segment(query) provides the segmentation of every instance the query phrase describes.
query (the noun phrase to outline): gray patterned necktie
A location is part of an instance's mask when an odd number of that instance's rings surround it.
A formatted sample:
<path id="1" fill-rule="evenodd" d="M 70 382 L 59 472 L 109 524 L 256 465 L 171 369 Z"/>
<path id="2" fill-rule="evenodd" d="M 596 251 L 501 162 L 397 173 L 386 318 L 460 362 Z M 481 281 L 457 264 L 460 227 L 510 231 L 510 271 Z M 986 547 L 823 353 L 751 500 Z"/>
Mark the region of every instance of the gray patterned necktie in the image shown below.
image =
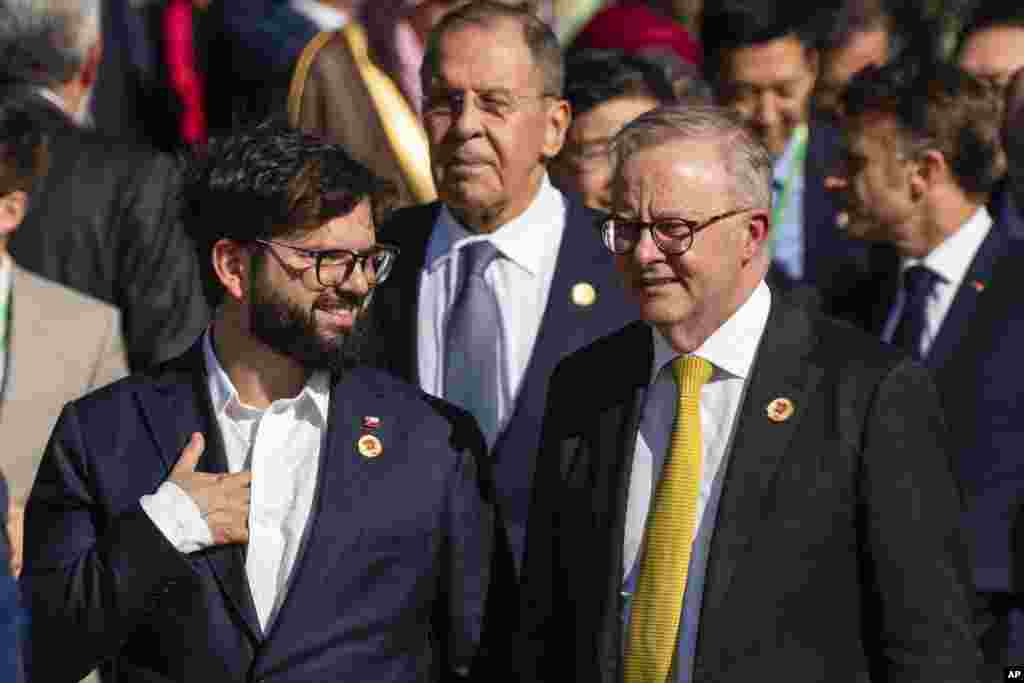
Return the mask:
<path id="1" fill-rule="evenodd" d="M 489 448 L 496 442 L 498 425 L 498 354 L 501 326 L 500 313 L 494 292 L 484 279 L 484 271 L 499 255 L 498 249 L 489 241 L 478 241 L 464 246 L 459 253 L 460 265 L 454 302 L 448 318 L 445 340 L 445 361 L 444 398 L 471 412 L 477 420 L 486 438 Z"/>

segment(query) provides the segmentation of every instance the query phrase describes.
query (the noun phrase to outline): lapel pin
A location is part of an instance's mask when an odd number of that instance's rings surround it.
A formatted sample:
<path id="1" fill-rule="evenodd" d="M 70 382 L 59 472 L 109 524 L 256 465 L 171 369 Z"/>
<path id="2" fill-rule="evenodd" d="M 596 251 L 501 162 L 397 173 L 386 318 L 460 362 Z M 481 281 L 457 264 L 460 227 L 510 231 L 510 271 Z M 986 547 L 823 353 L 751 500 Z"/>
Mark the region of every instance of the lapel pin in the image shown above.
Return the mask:
<path id="1" fill-rule="evenodd" d="M 372 459 L 381 455 L 383 448 L 381 441 L 374 435 L 368 434 L 361 437 L 357 442 L 357 447 L 359 454 L 368 459 Z"/>
<path id="2" fill-rule="evenodd" d="M 986 286 L 985 283 L 979 280 L 972 280 L 970 284 L 975 291 L 979 293 L 983 292 Z"/>
<path id="3" fill-rule="evenodd" d="M 589 283 L 585 282 L 579 282 L 572 287 L 571 294 L 571 299 L 574 304 L 580 307 L 587 307 L 591 306 L 596 302 L 597 295 L 595 288 Z"/>
<path id="4" fill-rule="evenodd" d="M 794 411 L 794 405 L 788 398 L 776 398 L 767 405 L 766 409 L 767 415 L 770 420 L 774 422 L 782 422 L 789 419 L 792 415 Z"/>
<path id="5" fill-rule="evenodd" d="M 375 429 L 379 427 L 381 422 L 379 417 L 373 416 L 364 416 L 362 420 L 362 425 L 364 429 Z"/>

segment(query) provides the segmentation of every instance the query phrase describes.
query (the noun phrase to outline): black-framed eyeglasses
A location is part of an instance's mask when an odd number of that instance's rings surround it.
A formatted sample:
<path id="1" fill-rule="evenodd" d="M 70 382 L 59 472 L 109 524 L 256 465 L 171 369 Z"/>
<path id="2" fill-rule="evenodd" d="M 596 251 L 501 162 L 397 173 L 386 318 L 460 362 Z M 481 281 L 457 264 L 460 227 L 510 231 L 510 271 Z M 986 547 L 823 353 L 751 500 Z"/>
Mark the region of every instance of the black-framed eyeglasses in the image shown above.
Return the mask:
<path id="1" fill-rule="evenodd" d="M 315 273 L 315 283 L 306 281 L 307 287 L 314 288 L 316 284 L 323 288 L 340 286 L 352 273 L 356 266 L 360 267 L 371 287 L 377 286 L 387 279 L 399 254 L 399 249 L 392 245 L 378 244 L 363 252 L 339 249 L 313 250 L 271 240 L 251 240 L 252 243 L 267 247 L 284 269 L 303 275 L 304 281 L 308 280 L 307 273 Z M 290 249 L 313 261 L 312 265 L 302 268 L 297 268 L 284 261 L 273 248 L 274 246 Z"/>
<path id="2" fill-rule="evenodd" d="M 687 252 L 692 246 L 695 234 L 717 222 L 753 209 L 749 207 L 733 210 L 714 216 L 701 222 L 676 217 L 660 219 L 650 223 L 641 221 L 629 220 L 620 217 L 610 216 L 599 221 L 597 225 L 605 245 L 613 254 L 624 255 L 633 252 L 640 241 L 644 230 L 650 230 L 653 240 L 658 248 L 665 254 L 677 255 Z"/>

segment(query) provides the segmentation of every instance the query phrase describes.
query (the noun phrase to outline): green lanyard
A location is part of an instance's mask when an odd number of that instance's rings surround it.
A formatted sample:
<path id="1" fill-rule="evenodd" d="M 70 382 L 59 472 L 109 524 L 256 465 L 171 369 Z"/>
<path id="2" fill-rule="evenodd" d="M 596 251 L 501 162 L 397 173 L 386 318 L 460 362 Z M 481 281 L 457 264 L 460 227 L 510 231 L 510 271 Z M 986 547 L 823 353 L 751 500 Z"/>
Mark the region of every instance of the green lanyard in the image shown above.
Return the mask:
<path id="1" fill-rule="evenodd" d="M 773 246 L 778 233 L 778 228 L 781 224 L 795 188 L 797 175 L 801 173 L 807 155 L 808 129 L 807 124 L 802 124 L 795 129 L 793 134 L 795 138 L 795 147 L 784 184 L 772 211 L 772 242 Z"/>

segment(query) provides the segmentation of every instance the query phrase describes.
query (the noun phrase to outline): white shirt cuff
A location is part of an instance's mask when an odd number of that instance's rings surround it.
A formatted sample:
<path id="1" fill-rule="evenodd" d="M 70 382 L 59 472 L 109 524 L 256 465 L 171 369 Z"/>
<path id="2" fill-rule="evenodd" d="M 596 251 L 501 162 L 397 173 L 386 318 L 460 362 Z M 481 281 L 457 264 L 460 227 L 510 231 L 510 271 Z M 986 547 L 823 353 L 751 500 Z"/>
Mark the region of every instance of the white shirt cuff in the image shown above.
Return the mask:
<path id="1" fill-rule="evenodd" d="M 154 494 L 141 497 L 140 504 L 145 512 L 164 535 L 179 552 L 191 553 L 213 545 L 212 534 L 198 506 L 184 490 L 172 481 L 165 481 Z"/>

